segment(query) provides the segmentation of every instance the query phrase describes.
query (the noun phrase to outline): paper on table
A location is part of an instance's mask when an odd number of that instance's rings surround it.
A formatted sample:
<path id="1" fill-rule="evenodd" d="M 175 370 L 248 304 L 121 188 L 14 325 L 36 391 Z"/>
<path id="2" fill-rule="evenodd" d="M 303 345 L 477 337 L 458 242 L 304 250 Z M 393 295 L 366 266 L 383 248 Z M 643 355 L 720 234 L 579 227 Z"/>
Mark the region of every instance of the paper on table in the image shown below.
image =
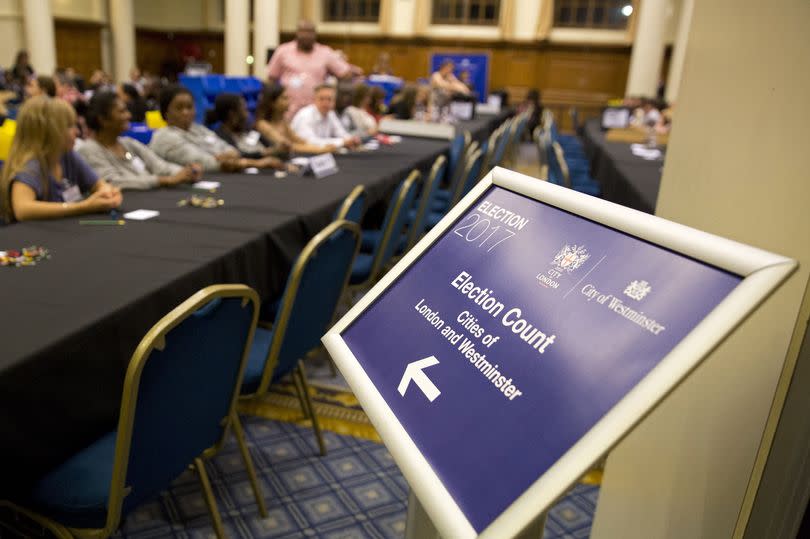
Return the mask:
<path id="1" fill-rule="evenodd" d="M 221 185 L 221 183 L 217 181 L 199 181 L 191 185 L 194 189 L 207 190 L 218 189 Z"/>
<path id="2" fill-rule="evenodd" d="M 138 209 L 124 214 L 123 217 L 128 220 L 145 220 L 150 219 L 159 215 L 159 211 L 142 209 Z"/>
<path id="3" fill-rule="evenodd" d="M 259 173 L 259 169 L 255 167 L 247 167 L 249 168 L 245 168 L 244 171 L 247 174 L 257 174 Z"/>
<path id="4" fill-rule="evenodd" d="M 631 144 L 631 151 L 634 155 L 648 160 L 652 160 L 660 158 L 662 154 L 661 150 L 654 148 L 649 148 L 641 144 Z"/>

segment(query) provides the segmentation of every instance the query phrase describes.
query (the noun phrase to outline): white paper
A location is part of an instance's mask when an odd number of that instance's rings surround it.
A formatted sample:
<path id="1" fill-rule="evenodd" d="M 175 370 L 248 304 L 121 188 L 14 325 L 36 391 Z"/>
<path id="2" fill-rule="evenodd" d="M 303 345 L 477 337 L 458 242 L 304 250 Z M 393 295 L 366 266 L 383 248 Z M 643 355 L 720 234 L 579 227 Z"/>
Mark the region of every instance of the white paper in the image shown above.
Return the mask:
<path id="1" fill-rule="evenodd" d="M 249 174 L 257 174 L 259 173 L 259 169 L 255 167 L 249 167 L 244 169 L 244 173 Z"/>
<path id="2" fill-rule="evenodd" d="M 648 160 L 653 160 L 661 158 L 663 154 L 660 149 L 654 148 L 649 148 L 641 144 L 631 144 L 631 151 L 634 155 L 642 158 Z"/>
<path id="3" fill-rule="evenodd" d="M 221 185 L 221 183 L 217 181 L 198 181 L 191 186 L 196 189 L 205 190 L 209 190 L 218 189 Z"/>
<path id="4" fill-rule="evenodd" d="M 159 211 L 143 209 L 139 209 L 124 214 L 123 217 L 128 220 L 141 220 L 139 221 L 150 219 L 159 215 Z"/>

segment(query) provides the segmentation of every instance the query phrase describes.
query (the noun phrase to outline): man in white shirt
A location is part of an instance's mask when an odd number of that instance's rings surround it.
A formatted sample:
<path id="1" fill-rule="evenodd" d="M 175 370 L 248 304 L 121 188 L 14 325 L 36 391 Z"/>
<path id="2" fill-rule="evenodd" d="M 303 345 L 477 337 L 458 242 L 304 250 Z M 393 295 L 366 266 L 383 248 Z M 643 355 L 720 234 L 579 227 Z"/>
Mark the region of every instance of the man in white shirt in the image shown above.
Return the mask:
<path id="1" fill-rule="evenodd" d="M 316 87 L 314 93 L 315 97 L 314 103 L 301 108 L 295 115 L 291 123 L 292 129 L 302 138 L 310 143 L 324 146 L 331 145 L 335 147 L 344 147 L 353 148 L 360 144 L 360 139 L 349 134 L 343 126 L 334 111 L 335 107 L 336 92 L 335 87 L 323 84 Z"/>

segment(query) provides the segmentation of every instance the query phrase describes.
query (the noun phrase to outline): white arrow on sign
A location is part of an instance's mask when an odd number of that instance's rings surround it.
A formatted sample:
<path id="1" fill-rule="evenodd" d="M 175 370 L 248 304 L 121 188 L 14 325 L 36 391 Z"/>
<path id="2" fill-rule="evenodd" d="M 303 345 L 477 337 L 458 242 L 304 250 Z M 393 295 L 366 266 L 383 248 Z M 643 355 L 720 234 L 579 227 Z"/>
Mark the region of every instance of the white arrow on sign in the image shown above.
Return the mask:
<path id="1" fill-rule="evenodd" d="M 408 364 L 398 387 L 399 392 L 403 397 L 412 379 L 432 403 L 441 393 L 435 385 L 422 370 L 440 363 L 435 356 L 431 356 Z"/>

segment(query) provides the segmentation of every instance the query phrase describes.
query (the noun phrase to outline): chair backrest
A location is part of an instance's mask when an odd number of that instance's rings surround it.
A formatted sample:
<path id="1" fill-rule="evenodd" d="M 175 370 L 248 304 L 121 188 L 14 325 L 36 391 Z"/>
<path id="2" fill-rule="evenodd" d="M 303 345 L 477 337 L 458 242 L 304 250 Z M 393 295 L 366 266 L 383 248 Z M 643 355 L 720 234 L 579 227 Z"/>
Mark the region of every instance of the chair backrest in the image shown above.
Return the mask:
<path id="1" fill-rule="evenodd" d="M 330 224 L 309 241 L 293 266 L 285 288 L 273 327 L 274 334 L 265 363 L 261 381 L 257 390 L 258 394 L 265 394 L 271 383 L 291 372 L 302 357 L 308 352 L 319 345 L 321 336 L 326 333 L 333 319 L 334 313 L 349 277 L 360 243 L 360 227 L 355 223 L 340 219 Z"/>
<path id="2" fill-rule="evenodd" d="M 454 179 L 462 165 L 460 165 L 462 159 L 471 141 L 471 135 L 469 131 L 465 130 L 457 134 L 452 143 L 448 155 L 448 162 L 447 164 L 449 172 L 452 175 L 450 180 Z"/>
<path id="3" fill-rule="evenodd" d="M 451 176 L 447 186 L 447 190 L 451 198 L 460 183 L 464 177 L 466 163 L 474 150 L 478 149 L 478 142 L 471 140 L 466 146 L 464 151 L 457 163 L 455 170 L 448 169 Z"/>
<path id="4" fill-rule="evenodd" d="M 146 124 L 150 129 L 155 130 L 164 127 L 168 125 L 164 118 L 159 110 L 152 111 L 147 111 L 145 115 Z"/>
<path id="5" fill-rule="evenodd" d="M 396 252 L 400 244 L 400 239 L 407 224 L 409 210 L 413 207 L 416 194 L 421 178 L 421 173 L 417 170 L 413 170 L 398 186 L 389 202 L 385 217 L 381 228 L 383 235 L 381 239 L 376 245 L 372 254 L 373 258 L 371 270 L 367 282 L 372 282 L 391 259 Z"/>
<path id="6" fill-rule="evenodd" d="M 165 316 L 149 330 L 134 352 L 126 373 L 118 426 L 106 529 L 116 530 L 122 514 L 163 490 L 197 457 L 215 452 L 225 441 L 230 417 L 235 411 L 235 405 L 258 318 L 259 298 L 255 291 L 244 285 L 214 285 L 197 292 Z"/>
<path id="7" fill-rule="evenodd" d="M 491 160 L 488 165 L 489 169 L 493 168 L 502 164 L 510 138 L 515 119 L 510 119 L 505 121 L 500 133 L 495 151 L 493 152 Z"/>
<path id="8" fill-rule="evenodd" d="M 427 179 L 423 184 L 422 192 L 416 212 L 414 220 L 411 222 L 407 240 L 406 251 L 410 249 L 418 240 L 425 231 L 427 223 L 427 219 L 431 211 L 439 185 L 444 177 L 447 167 L 447 160 L 442 154 L 434 161 Z"/>
<path id="9" fill-rule="evenodd" d="M 481 175 L 481 168 L 483 163 L 484 155 L 480 149 L 475 149 L 467 160 L 465 165 L 464 180 L 459 183 L 451 201 L 450 208 L 456 205 L 459 200 L 471 190 L 480 179 Z"/>
<path id="10" fill-rule="evenodd" d="M 567 164 L 562 146 L 557 141 L 553 141 L 551 144 L 553 159 L 550 159 L 549 170 L 549 180 L 556 184 L 571 188 L 571 183 L 570 172 Z M 552 176 L 556 177 L 552 180 Z"/>
<path id="11" fill-rule="evenodd" d="M 336 221 L 345 219 L 360 225 L 365 211 L 366 192 L 363 185 L 356 185 L 345 199 L 336 212 L 334 219 Z"/>
<path id="12" fill-rule="evenodd" d="M 493 155 L 497 147 L 500 136 L 504 126 L 502 124 L 492 132 L 482 148 L 484 156 L 482 161 L 480 175 L 483 177 L 491 167 L 490 164 L 493 163 Z"/>

